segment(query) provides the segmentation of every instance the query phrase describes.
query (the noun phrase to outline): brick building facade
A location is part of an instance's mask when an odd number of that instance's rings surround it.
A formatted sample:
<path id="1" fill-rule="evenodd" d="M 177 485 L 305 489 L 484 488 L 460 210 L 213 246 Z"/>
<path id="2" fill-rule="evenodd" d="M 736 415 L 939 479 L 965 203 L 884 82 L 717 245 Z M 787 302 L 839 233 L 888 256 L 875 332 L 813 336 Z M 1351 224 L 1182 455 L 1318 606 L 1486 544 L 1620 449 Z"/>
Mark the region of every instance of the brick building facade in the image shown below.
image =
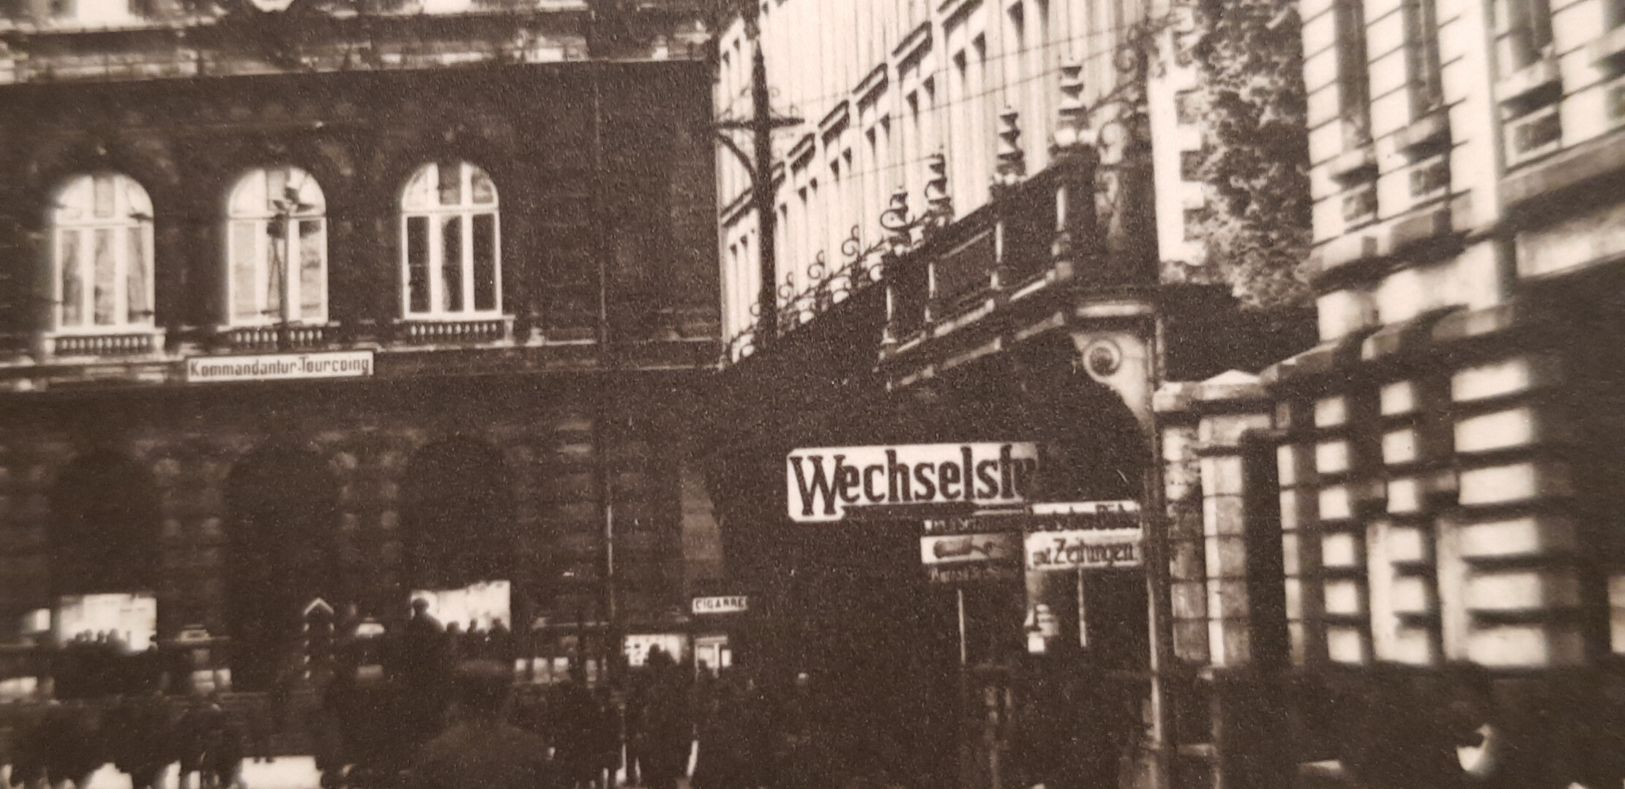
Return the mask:
<path id="1" fill-rule="evenodd" d="M 63 595 L 142 589 L 157 594 L 160 641 L 191 625 L 235 641 L 240 665 L 297 631 L 297 610 L 314 598 L 355 605 L 388 625 L 402 619 L 408 590 L 510 580 L 514 624 L 678 630 L 690 581 L 715 577 L 719 560 L 686 439 L 696 377 L 716 359 L 718 322 L 704 15 L 675 2 L 631 9 L 610 2 L 420 9 L 341 8 L 302 3 L 286 10 L 157 8 L 109 21 L 76 9 L 23 9 L 4 30 L 0 228 L 5 333 L 0 368 L 3 433 L 0 610 L 8 630 Z M 199 363 L 270 361 L 275 354 L 369 362 L 334 379 L 201 382 Z"/>

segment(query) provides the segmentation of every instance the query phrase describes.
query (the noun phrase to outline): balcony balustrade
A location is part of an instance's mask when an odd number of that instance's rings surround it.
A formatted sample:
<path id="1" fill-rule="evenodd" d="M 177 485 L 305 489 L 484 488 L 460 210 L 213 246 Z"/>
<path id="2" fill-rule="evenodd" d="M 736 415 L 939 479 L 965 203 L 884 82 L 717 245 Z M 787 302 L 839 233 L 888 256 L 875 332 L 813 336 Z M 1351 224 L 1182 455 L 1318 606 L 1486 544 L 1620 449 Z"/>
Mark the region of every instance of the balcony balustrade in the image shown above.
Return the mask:
<path id="1" fill-rule="evenodd" d="M 221 342 L 232 350 L 251 351 L 270 351 L 283 348 L 294 349 L 308 349 L 323 346 L 331 341 L 332 330 L 329 326 L 314 325 L 310 326 L 292 326 L 282 329 L 272 326 L 259 326 L 224 329 L 218 335 Z"/>
<path id="2" fill-rule="evenodd" d="M 394 340 L 399 344 L 414 346 L 455 345 L 485 345 L 506 343 L 512 339 L 514 318 L 510 316 L 496 317 L 472 319 L 414 319 L 398 321 L 394 329 Z"/>
<path id="3" fill-rule="evenodd" d="M 164 335 L 161 330 L 138 331 L 92 334 L 58 335 L 46 334 L 41 337 L 41 351 L 44 357 L 53 358 L 106 357 L 126 357 L 156 354 L 163 349 Z"/>

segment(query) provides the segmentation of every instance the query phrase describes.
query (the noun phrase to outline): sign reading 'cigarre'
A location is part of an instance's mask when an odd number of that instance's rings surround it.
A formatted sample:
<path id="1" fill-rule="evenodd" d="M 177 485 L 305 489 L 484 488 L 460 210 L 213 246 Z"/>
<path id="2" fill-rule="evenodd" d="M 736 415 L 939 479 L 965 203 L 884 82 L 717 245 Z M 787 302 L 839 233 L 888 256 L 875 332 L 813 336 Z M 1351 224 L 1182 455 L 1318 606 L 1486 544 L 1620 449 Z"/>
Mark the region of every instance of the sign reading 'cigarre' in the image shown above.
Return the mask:
<path id="1" fill-rule="evenodd" d="M 1026 504 L 1037 487 L 1038 454 L 1036 444 L 1027 442 L 817 448 L 793 450 L 787 457 L 788 514 L 796 522 L 827 522 L 841 520 L 851 508 L 894 507 L 962 502 L 980 508 Z"/>

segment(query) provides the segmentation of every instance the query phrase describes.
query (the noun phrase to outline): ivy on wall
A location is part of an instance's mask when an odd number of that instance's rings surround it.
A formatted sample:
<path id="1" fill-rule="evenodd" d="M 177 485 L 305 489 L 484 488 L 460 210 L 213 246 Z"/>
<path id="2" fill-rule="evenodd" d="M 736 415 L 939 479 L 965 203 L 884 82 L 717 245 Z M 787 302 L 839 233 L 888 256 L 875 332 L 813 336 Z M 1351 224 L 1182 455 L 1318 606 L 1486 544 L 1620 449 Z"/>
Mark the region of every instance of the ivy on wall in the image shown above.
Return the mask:
<path id="1" fill-rule="evenodd" d="M 1228 283 L 1236 297 L 1249 307 L 1269 309 L 1309 305 L 1312 296 L 1303 272 L 1311 241 L 1311 200 L 1309 191 L 1306 108 L 1300 23 L 1293 0 L 1197 0 L 1196 20 L 1199 30 L 1193 53 L 1202 73 L 1200 99 L 1207 153 L 1201 172 L 1209 193 L 1208 211 L 1201 221 L 1207 260 L 1189 269 L 1190 280 Z"/>

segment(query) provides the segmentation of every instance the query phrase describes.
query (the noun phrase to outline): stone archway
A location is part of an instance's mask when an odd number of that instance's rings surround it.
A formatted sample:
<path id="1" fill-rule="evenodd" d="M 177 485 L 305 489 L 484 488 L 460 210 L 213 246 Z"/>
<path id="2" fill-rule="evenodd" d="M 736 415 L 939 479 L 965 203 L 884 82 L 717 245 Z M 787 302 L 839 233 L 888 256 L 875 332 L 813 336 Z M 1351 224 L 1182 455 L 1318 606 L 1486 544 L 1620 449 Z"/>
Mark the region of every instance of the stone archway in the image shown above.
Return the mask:
<path id="1" fill-rule="evenodd" d="M 262 690 L 273 684 L 281 662 L 300 638 L 305 608 L 318 597 L 336 607 L 347 599 L 337 545 L 338 487 L 324 460 L 312 451 L 286 446 L 267 446 L 254 451 L 234 466 L 226 487 L 225 500 L 228 517 L 227 631 L 233 640 L 232 666 L 234 687 L 241 690 Z"/>
<path id="2" fill-rule="evenodd" d="M 452 589 L 482 581 L 513 580 L 519 573 L 515 564 L 517 548 L 512 477 L 498 450 L 483 441 L 457 435 L 422 447 L 412 456 L 405 476 L 402 527 L 407 589 Z"/>
<path id="3" fill-rule="evenodd" d="M 115 451 L 95 450 L 73 460 L 61 471 L 49 493 L 52 519 L 49 537 L 53 596 L 104 593 L 152 591 L 158 576 L 157 554 L 160 511 L 156 488 L 149 472 L 133 460 Z"/>

